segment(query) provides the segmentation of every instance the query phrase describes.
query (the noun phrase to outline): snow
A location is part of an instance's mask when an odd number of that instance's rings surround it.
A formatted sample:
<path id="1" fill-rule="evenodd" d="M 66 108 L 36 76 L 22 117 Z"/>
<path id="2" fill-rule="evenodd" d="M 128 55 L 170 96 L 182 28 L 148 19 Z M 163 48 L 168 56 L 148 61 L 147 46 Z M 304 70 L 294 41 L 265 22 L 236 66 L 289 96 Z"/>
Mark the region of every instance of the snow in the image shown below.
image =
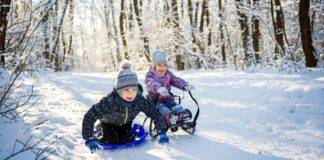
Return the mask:
<path id="1" fill-rule="evenodd" d="M 116 73 L 44 73 L 35 78 L 25 75 L 23 81 L 27 84 L 36 84 L 35 88 L 42 97 L 24 118 L 26 124 L 16 123 L 10 123 L 1 119 L 0 127 L 7 130 L 0 130 L 0 143 L 5 145 L 0 145 L 0 160 L 11 154 L 15 139 L 23 139 L 31 135 L 37 139 L 49 133 L 54 133 L 46 140 L 50 141 L 56 138 L 61 138 L 52 147 L 57 151 L 48 158 L 55 159 L 151 159 L 203 160 L 212 159 L 231 160 L 229 159 L 252 160 L 296 159 L 324 159 L 324 71 L 320 70 L 298 72 L 289 74 L 272 70 L 262 70 L 255 72 L 225 70 L 209 70 L 205 71 L 195 70 L 178 72 L 174 73 L 194 85 L 196 89 L 192 92 L 200 106 L 200 115 L 197 123 L 197 131 L 193 136 L 181 131 L 174 133 L 168 132 L 170 139 L 170 144 L 163 146 L 147 138 L 146 143 L 138 147 L 120 150 L 97 152 L 93 154 L 85 147 L 81 134 L 81 127 L 83 116 L 93 103 L 97 102 L 111 90 L 115 81 Z M 188 94 L 173 88 L 173 92 L 178 95 L 184 94 L 183 106 L 189 108 L 192 112 L 196 112 L 196 106 Z M 34 159 L 34 155 L 27 151 L 15 159 Z M 145 72 L 137 72 L 141 83 L 144 84 L 144 78 Z M 143 123 L 144 115 L 140 114 L 135 121 L 139 123 Z M 32 126 L 44 121 L 39 127 L 28 130 Z"/>

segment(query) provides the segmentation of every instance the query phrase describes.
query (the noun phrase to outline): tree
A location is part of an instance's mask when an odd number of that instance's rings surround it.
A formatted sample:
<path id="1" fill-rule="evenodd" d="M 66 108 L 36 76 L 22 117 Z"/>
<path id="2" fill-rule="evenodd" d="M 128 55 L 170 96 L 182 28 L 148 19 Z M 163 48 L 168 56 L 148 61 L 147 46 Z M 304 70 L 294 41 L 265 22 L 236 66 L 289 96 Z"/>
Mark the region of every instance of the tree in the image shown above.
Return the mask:
<path id="1" fill-rule="evenodd" d="M 104 23 L 107 30 L 107 42 L 105 43 L 109 43 L 109 42 L 114 39 L 113 36 L 112 30 L 109 24 L 110 12 L 111 14 L 110 9 L 110 8 L 108 3 L 104 3 Z M 113 53 L 115 51 L 110 51 L 108 47 L 108 52 L 109 50 L 110 55 L 109 59 L 111 60 L 112 66 L 114 69 L 117 69 L 118 66 L 116 62 L 115 57 Z M 118 50 L 117 51 L 118 53 Z"/>
<path id="2" fill-rule="evenodd" d="M 219 17 L 221 22 L 219 24 L 220 36 L 221 40 L 220 38 L 221 44 L 221 52 L 223 64 L 226 64 L 226 56 L 225 49 L 224 34 L 224 26 L 223 22 L 224 24 L 223 11 L 222 13 L 223 9 L 222 0 L 218 0 L 219 13 Z"/>
<path id="3" fill-rule="evenodd" d="M 206 22 L 208 28 L 208 32 L 207 41 L 208 39 L 207 43 L 209 47 L 212 43 L 212 31 L 210 25 L 209 27 L 210 23 L 210 11 L 208 3 L 208 1 L 206 1 L 204 6 L 205 10 Z"/>
<path id="4" fill-rule="evenodd" d="M 299 22 L 300 26 L 301 34 L 302 47 L 304 52 L 306 62 L 306 66 L 309 67 L 316 67 L 317 65 L 317 61 L 314 54 L 315 52 L 315 51 L 312 40 L 312 34 L 310 18 L 309 14 L 310 2 L 309 0 L 300 0 L 299 11 Z"/>
<path id="5" fill-rule="evenodd" d="M 120 60 L 122 60 L 120 56 L 121 52 L 119 46 L 120 48 L 120 43 L 118 37 L 118 31 L 115 18 L 115 9 L 113 4 L 113 0 L 109 0 L 109 4 L 112 6 L 110 6 L 111 12 L 111 16 L 114 34 L 114 39 L 116 43 L 116 47 L 117 53 L 116 52 L 117 56 L 117 59 L 118 63 L 122 61 Z"/>
<path id="6" fill-rule="evenodd" d="M 177 0 L 172 0 L 171 3 L 172 8 L 171 13 L 171 22 L 172 26 L 174 29 L 174 34 L 177 40 L 181 37 L 178 32 L 180 31 L 179 22 L 179 16 L 178 9 Z M 176 61 L 177 69 L 180 70 L 184 70 L 184 64 L 182 59 L 183 59 L 179 52 L 177 52 L 179 48 L 179 44 L 177 42 L 175 45 Z"/>
<path id="7" fill-rule="evenodd" d="M 271 11 L 272 19 L 274 30 L 275 38 L 276 42 L 275 47 L 275 53 L 276 53 L 274 58 L 277 59 L 279 55 L 284 56 L 285 51 L 284 42 L 284 27 L 283 12 L 281 6 L 280 0 L 274 0 L 275 2 L 275 7 L 273 4 L 273 0 L 271 0 L 270 4 L 271 6 Z M 274 11 L 275 9 L 275 13 Z"/>
<path id="8" fill-rule="evenodd" d="M 198 14 L 197 13 L 197 12 L 195 13 L 197 14 L 194 14 L 194 8 L 193 8 L 191 0 L 188 0 L 188 12 L 189 18 L 191 29 L 192 43 L 197 45 L 198 41 L 197 43 L 197 39 L 195 33 L 197 29 L 197 15 L 196 18 L 193 16 Z M 196 52 L 196 48 L 194 45 L 193 50 L 195 52 Z M 196 11 L 199 11 L 198 10 L 198 8 L 196 8 Z"/>
<path id="9" fill-rule="evenodd" d="M 0 68 L 4 68 L 5 61 L 5 57 L 4 55 L 6 51 L 6 34 L 8 21 L 7 16 L 10 10 L 10 8 L 11 0 L 1 0 L 0 3 Z"/>
<path id="10" fill-rule="evenodd" d="M 51 67 L 50 64 L 50 43 L 49 32 L 50 28 L 49 23 L 50 25 L 50 19 L 52 11 L 53 8 L 51 6 L 46 13 L 46 11 L 43 11 L 43 17 L 41 21 L 42 31 L 43 35 L 42 36 L 44 40 L 43 41 L 43 50 L 42 55 L 45 60 L 45 67 Z"/>
<path id="11" fill-rule="evenodd" d="M 131 31 L 133 29 L 134 25 L 133 23 L 134 19 L 133 16 L 134 18 L 133 13 L 133 7 L 134 9 L 133 5 L 134 7 L 133 1 L 129 1 L 129 5 L 128 20 L 128 29 Z"/>
<path id="12" fill-rule="evenodd" d="M 252 25 L 252 33 L 253 43 L 253 47 L 255 55 L 256 63 L 260 63 L 260 55 L 259 50 L 260 52 L 259 44 L 260 34 L 259 21 L 258 17 L 254 16 L 252 18 L 253 27 Z M 253 5 L 254 9 L 258 8 L 259 6 L 260 0 L 253 0 Z"/>
<path id="13" fill-rule="evenodd" d="M 191 26 L 190 31 L 191 32 L 193 48 L 192 49 L 194 53 L 198 51 L 196 50 L 198 49 L 202 50 L 203 49 L 202 44 L 197 35 L 196 34 L 198 31 L 198 17 L 199 3 L 198 1 L 196 2 L 195 11 L 191 0 L 188 0 L 188 10 L 190 26 Z M 200 68 L 202 67 L 201 60 L 197 55 L 195 55 L 196 57 L 196 61 L 195 61 L 198 68 Z"/>
<path id="14" fill-rule="evenodd" d="M 248 18 L 245 14 L 241 9 L 243 5 L 243 1 L 241 0 L 236 0 L 237 14 L 238 12 L 240 26 L 241 30 L 241 35 L 243 44 L 244 54 L 245 52 L 244 60 L 245 64 L 246 64 L 249 58 L 249 50 L 248 41 L 249 31 Z M 249 65 L 248 63 L 247 65 Z"/>
<path id="15" fill-rule="evenodd" d="M 121 0 L 121 11 L 119 19 L 120 35 L 121 33 L 122 42 L 124 50 L 124 58 L 128 60 L 129 59 L 127 45 L 125 26 L 124 27 L 126 18 L 125 13 L 125 0 Z"/>
<path id="16" fill-rule="evenodd" d="M 65 18 L 66 26 L 68 26 L 62 29 L 62 34 L 61 38 L 63 49 L 63 60 L 61 60 L 69 66 L 66 67 L 71 67 L 73 59 L 71 57 L 73 53 L 72 52 L 73 34 L 72 27 L 73 29 L 73 25 L 74 15 L 73 17 L 74 11 L 74 0 L 66 0 L 68 13 L 66 20 Z M 68 69 L 70 68 L 66 68 L 64 69 Z"/>
<path id="17" fill-rule="evenodd" d="M 142 19 L 142 0 L 134 0 L 134 8 L 136 16 L 136 18 L 141 34 L 141 39 L 143 39 L 144 47 L 144 55 L 149 63 L 150 61 L 151 63 L 150 54 L 149 39 L 145 32 L 143 28 Z"/>

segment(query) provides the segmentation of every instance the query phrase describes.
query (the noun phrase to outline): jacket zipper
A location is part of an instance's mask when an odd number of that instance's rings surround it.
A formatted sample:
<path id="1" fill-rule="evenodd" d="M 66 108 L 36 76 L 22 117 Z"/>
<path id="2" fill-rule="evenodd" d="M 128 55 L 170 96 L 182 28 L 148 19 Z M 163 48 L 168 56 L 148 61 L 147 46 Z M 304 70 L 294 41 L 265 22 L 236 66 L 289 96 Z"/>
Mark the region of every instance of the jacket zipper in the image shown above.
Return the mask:
<path id="1" fill-rule="evenodd" d="M 126 107 L 126 110 L 125 113 L 126 111 L 124 123 L 125 124 L 128 118 L 128 107 Z"/>

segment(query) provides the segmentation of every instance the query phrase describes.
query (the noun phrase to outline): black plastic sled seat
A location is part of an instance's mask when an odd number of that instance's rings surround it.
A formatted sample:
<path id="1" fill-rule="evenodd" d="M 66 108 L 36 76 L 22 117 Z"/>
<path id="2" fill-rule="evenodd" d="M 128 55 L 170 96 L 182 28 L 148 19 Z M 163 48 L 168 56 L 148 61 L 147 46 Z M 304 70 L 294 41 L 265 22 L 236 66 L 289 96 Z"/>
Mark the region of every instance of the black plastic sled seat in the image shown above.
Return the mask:
<path id="1" fill-rule="evenodd" d="M 145 138 L 147 137 L 148 133 L 143 127 L 142 125 L 134 123 L 132 126 L 132 132 L 134 133 L 135 137 L 134 141 L 122 144 L 110 144 L 102 142 L 101 142 L 97 139 L 100 139 L 100 136 L 103 136 L 102 130 L 100 126 L 100 124 L 96 126 L 94 131 L 93 134 L 95 138 L 95 141 L 98 145 L 101 150 L 108 150 L 121 149 L 131 147 L 135 147 L 145 143 Z"/>
<path id="2" fill-rule="evenodd" d="M 198 118 L 200 110 L 199 109 L 199 105 L 196 99 L 193 97 L 191 92 L 189 91 L 188 91 L 191 98 L 195 103 L 197 107 L 197 110 L 195 115 L 193 119 L 192 118 L 192 113 L 189 109 L 185 109 L 182 113 L 184 117 L 185 118 L 179 118 L 177 114 L 176 116 L 175 113 L 171 113 L 169 119 L 175 118 L 179 119 L 175 122 L 177 123 L 167 124 L 167 130 L 171 129 L 171 132 L 175 132 L 180 128 L 186 132 L 190 134 L 194 134 L 196 130 L 196 122 Z M 150 119 L 149 128 L 149 133 L 152 138 L 152 140 L 156 140 L 158 136 L 157 130 L 156 130 L 153 119 Z M 181 104 L 181 100 L 184 99 L 184 96 L 182 97 L 174 95 L 171 93 L 175 98 L 178 98 L 178 104 Z M 143 127 L 144 126 L 148 118 L 149 117 L 146 117 L 143 123 Z M 156 104 L 156 103 L 157 102 L 153 103 Z"/>

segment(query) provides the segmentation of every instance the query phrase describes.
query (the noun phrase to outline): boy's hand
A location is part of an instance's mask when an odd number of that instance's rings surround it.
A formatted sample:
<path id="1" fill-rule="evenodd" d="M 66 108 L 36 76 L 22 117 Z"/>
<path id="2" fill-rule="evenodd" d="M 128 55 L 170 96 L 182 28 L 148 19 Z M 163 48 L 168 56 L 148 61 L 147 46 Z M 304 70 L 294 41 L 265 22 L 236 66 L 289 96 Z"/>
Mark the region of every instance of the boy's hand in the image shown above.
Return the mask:
<path id="1" fill-rule="evenodd" d="M 160 133 L 159 134 L 159 143 L 163 145 L 164 144 L 168 144 L 169 143 L 169 139 L 167 135 L 166 136 L 166 132 L 162 132 Z"/>
<path id="2" fill-rule="evenodd" d="M 99 150 L 99 146 L 98 145 L 95 141 L 94 139 L 90 139 L 85 141 L 85 145 L 90 148 L 91 153 L 93 153 L 98 150 Z"/>
<path id="3" fill-rule="evenodd" d="M 190 91 L 195 89 L 195 87 L 188 83 L 184 86 L 184 90 L 186 91 Z"/>
<path id="4" fill-rule="evenodd" d="M 157 92 L 163 96 L 167 96 L 169 91 L 164 87 L 160 87 L 157 91 L 159 91 Z"/>

